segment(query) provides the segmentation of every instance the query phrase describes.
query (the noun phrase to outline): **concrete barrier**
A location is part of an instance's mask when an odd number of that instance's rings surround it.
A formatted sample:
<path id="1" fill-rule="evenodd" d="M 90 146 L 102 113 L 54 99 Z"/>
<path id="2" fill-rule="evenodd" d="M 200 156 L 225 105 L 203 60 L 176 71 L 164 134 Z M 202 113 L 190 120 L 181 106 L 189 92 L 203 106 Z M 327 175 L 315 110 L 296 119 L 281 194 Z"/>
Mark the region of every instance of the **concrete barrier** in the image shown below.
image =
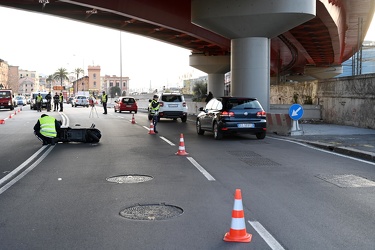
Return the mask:
<path id="1" fill-rule="evenodd" d="M 289 136 L 291 135 L 292 124 L 292 120 L 288 114 L 281 114 L 267 113 L 267 133 L 272 133 L 280 135 Z"/>

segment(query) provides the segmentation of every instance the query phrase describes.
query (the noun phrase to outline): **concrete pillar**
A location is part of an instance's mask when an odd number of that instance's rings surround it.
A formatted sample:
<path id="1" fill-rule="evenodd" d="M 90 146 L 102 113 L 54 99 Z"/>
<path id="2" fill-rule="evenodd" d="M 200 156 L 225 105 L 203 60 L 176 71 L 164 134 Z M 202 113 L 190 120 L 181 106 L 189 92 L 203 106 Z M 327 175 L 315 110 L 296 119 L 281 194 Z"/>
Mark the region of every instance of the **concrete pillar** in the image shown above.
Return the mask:
<path id="1" fill-rule="evenodd" d="M 224 74 L 208 74 L 208 83 L 207 90 L 208 92 L 211 91 L 214 97 L 219 97 L 224 96 L 224 92 L 225 76 Z"/>
<path id="2" fill-rule="evenodd" d="M 231 44 L 231 79 L 232 89 L 231 93 L 233 96 L 256 97 L 266 111 L 269 111 L 270 76 L 270 41 L 268 38 L 258 37 L 252 37 L 250 38 L 244 38 L 232 39 Z"/>
<path id="3" fill-rule="evenodd" d="M 230 56 L 207 56 L 199 54 L 198 55 L 194 54 L 195 55 L 190 55 L 189 60 L 189 65 L 202 71 L 208 74 L 208 83 L 207 92 L 211 91 L 215 97 L 224 96 L 225 73 L 229 72 L 230 68 Z"/>

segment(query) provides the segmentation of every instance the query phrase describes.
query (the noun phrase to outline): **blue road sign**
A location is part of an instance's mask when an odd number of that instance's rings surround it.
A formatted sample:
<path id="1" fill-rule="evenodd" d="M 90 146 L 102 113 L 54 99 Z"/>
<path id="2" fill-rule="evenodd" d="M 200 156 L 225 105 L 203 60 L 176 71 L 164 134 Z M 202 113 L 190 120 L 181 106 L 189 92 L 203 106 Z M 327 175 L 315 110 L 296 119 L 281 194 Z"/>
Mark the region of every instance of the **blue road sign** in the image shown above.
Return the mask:
<path id="1" fill-rule="evenodd" d="M 293 104 L 289 109 L 289 116 L 294 120 L 298 120 L 302 117 L 304 112 L 303 107 L 299 104 Z"/>

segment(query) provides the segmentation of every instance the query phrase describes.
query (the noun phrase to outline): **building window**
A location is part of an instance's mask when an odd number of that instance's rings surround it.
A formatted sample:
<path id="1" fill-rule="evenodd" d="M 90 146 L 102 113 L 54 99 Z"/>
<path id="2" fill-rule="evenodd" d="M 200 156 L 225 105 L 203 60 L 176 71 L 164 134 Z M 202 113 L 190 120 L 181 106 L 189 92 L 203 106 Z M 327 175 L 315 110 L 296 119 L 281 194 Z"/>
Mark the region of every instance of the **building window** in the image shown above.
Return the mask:
<path id="1" fill-rule="evenodd" d="M 113 87 L 113 82 L 110 82 L 109 85 L 111 87 Z"/>
<path id="2" fill-rule="evenodd" d="M 120 85 L 120 83 L 118 82 L 116 82 L 116 86 L 119 87 Z"/>
<path id="3" fill-rule="evenodd" d="M 93 85 L 96 86 L 96 81 L 95 82 L 94 80 Z"/>
<path id="4" fill-rule="evenodd" d="M 123 82 L 123 87 L 126 87 L 126 81 Z"/>
<path id="5" fill-rule="evenodd" d="M 93 77 L 93 79 L 96 79 L 96 74 L 94 72 Z"/>

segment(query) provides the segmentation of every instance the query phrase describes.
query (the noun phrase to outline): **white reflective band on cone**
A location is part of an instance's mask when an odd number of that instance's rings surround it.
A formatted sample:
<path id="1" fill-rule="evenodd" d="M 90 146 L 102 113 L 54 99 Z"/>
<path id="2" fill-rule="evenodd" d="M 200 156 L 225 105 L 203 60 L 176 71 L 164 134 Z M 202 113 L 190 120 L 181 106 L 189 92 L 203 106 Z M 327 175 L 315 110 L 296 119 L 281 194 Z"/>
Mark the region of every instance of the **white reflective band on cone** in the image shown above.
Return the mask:
<path id="1" fill-rule="evenodd" d="M 243 207 L 242 200 L 239 200 L 235 199 L 234 203 L 233 210 L 239 211 L 243 210 Z"/>
<path id="2" fill-rule="evenodd" d="M 231 229 L 237 230 L 241 230 L 246 229 L 245 222 L 244 218 L 232 218 L 231 227 Z"/>

